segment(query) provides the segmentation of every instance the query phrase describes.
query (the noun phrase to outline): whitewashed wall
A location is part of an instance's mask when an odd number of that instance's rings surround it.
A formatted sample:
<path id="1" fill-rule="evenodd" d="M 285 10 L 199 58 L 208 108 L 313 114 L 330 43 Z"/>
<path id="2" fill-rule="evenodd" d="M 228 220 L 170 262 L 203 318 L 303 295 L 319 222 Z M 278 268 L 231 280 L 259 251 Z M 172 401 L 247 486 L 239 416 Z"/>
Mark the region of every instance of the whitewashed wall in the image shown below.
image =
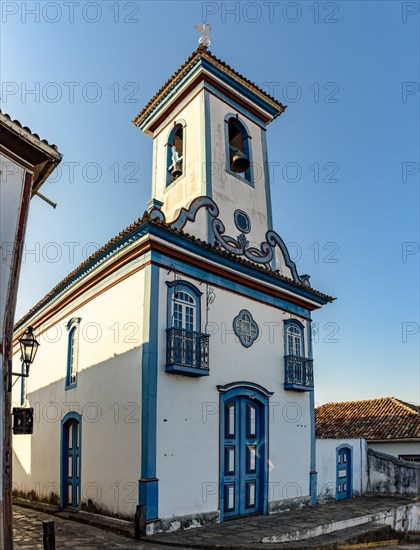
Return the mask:
<path id="1" fill-rule="evenodd" d="M 3 339 L 3 327 L 7 298 L 9 282 L 19 214 L 21 205 L 21 199 L 25 174 L 25 170 L 0 153 L 0 176 L 1 180 L 0 191 L 0 233 L 1 251 L 0 274 L 0 338 Z"/>
<path id="2" fill-rule="evenodd" d="M 121 270 L 118 274 L 110 277 L 63 310 L 37 333 L 40 347 L 28 380 L 27 393 L 27 406 L 34 407 L 34 435 L 14 435 L 14 489 L 26 492 L 33 490 L 44 500 L 50 493 L 60 493 L 60 448 L 61 420 L 71 409 L 82 415 L 82 498 L 85 502 L 89 499 L 109 513 L 128 515 L 134 514 L 138 498 L 138 481 L 141 469 L 141 348 L 143 297 L 143 270 L 130 276 L 102 293 L 97 294 L 125 271 Z M 76 388 L 65 391 L 68 337 L 65 326 L 72 317 L 80 317 L 78 380 Z M 14 387 L 13 402 L 20 405 L 20 382 Z M 21 370 L 18 359 L 13 368 Z"/>
<path id="3" fill-rule="evenodd" d="M 251 299 L 216 287 L 216 299 L 209 312 L 209 324 L 201 329 L 213 334 L 210 338 L 210 376 L 195 378 L 165 373 L 167 285 L 164 280 L 173 280 L 161 269 L 160 276 L 159 341 L 157 445 L 157 475 L 159 479 L 159 513 L 162 518 L 178 515 L 214 511 L 218 510 L 219 460 L 219 392 L 216 386 L 238 381 L 256 382 L 275 394 L 270 397 L 269 450 L 269 502 L 309 495 L 310 447 L 310 427 L 309 392 L 284 391 L 284 355 L 283 322 L 289 315 Z M 232 325 L 234 317 L 244 308 L 248 309 L 260 327 L 260 339 L 249 348 L 243 347 L 233 333 Z M 205 297 L 203 295 L 202 320 L 205 321 Z M 184 278 L 197 286 L 198 282 L 194 279 Z M 199 287 L 205 293 L 205 285 Z"/>
<path id="4" fill-rule="evenodd" d="M 141 342 L 143 311 L 144 272 L 140 271 L 105 290 L 108 285 L 125 273 L 121 271 L 86 293 L 36 332 L 41 345 L 29 379 L 27 404 L 36 410 L 33 436 L 14 436 L 14 470 L 15 490 L 34 491 L 43 498 L 60 489 L 60 440 L 61 420 L 70 409 L 82 414 L 82 500 L 91 499 L 98 508 L 106 512 L 128 516 L 134 513 L 138 498 L 137 485 L 141 469 Z M 219 392 L 216 386 L 242 380 L 257 383 L 273 393 L 269 409 L 269 503 L 309 496 L 310 446 L 309 392 L 284 391 L 284 322 L 290 315 L 247 297 L 216 287 L 216 299 L 209 312 L 206 326 L 205 287 L 193 278 L 185 278 L 202 290 L 202 330 L 210 333 L 210 376 L 194 378 L 166 373 L 167 281 L 173 280 L 166 269 L 160 269 L 158 324 L 159 340 L 157 418 L 157 476 L 159 480 L 159 517 L 218 511 L 219 457 Z M 65 391 L 67 351 L 67 330 L 63 327 L 72 317 L 80 317 L 79 372 L 77 388 Z M 242 308 L 248 309 L 260 327 L 260 338 L 249 348 L 244 348 L 233 334 L 232 321 Z M 134 342 L 126 339 L 137 322 L 140 330 L 134 336 Z M 19 403 L 20 387 L 17 383 L 14 402 Z"/>
<path id="5" fill-rule="evenodd" d="M 352 467 L 353 495 L 357 496 L 365 493 L 367 488 L 368 479 L 367 456 L 367 445 L 365 439 L 316 439 L 316 466 L 318 474 L 318 488 L 317 492 L 319 500 L 335 499 L 336 491 L 336 470 L 337 466 L 336 461 L 336 450 L 340 445 L 345 444 L 349 445 L 352 449 Z"/>
<path id="6" fill-rule="evenodd" d="M 153 140 L 153 179 L 152 196 L 164 203 L 163 210 L 167 217 L 167 221 L 172 221 L 181 207 L 187 207 L 193 198 L 206 194 L 205 185 L 205 154 L 204 131 L 204 91 L 201 91 L 197 97 L 188 104 L 189 97 L 186 98 L 177 112 L 177 116 L 169 122 L 167 122 L 158 129 Z M 167 145 L 169 134 L 177 122 L 185 123 L 184 132 L 184 146 L 183 175 L 172 184 L 166 188 L 167 168 Z M 207 233 L 203 232 L 200 237 L 205 238 Z M 206 225 L 201 228 L 206 231 Z"/>
<path id="7" fill-rule="evenodd" d="M 245 124 L 251 136 L 250 142 L 253 173 L 255 178 L 253 186 L 243 181 L 226 171 L 226 126 L 225 117 L 229 114 L 237 114 L 234 109 L 210 94 L 210 125 L 212 152 L 211 162 L 214 166 L 212 180 L 213 198 L 220 208 L 220 217 L 224 222 L 227 234 L 234 237 L 238 234 L 238 230 L 234 224 L 233 212 L 237 209 L 243 210 L 249 215 L 252 225 L 251 231 L 247 236 L 250 242 L 257 246 L 265 239 L 265 234 L 268 228 L 266 190 L 265 186 L 263 147 L 262 141 L 263 137 L 263 130 L 256 124 L 239 113 L 239 120 Z"/>
<path id="8" fill-rule="evenodd" d="M 21 203 L 25 173 L 24 169 L 0 153 L 0 237 L 1 251 L 0 274 L 0 380 L 4 381 L 3 348 L 4 325 L 12 262 Z M 3 541 L 3 493 L 1 489 L 3 485 L 3 417 L 4 401 L 3 388 L 0 392 L 0 516 L 0 540 Z"/>

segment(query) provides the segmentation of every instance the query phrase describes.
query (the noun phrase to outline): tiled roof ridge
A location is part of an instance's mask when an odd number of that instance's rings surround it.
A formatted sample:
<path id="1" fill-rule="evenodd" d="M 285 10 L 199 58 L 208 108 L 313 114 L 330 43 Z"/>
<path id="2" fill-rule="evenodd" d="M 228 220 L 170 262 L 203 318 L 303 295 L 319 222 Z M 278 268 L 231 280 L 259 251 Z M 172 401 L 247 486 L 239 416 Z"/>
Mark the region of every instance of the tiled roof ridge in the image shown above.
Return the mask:
<path id="1" fill-rule="evenodd" d="M 45 139 L 41 139 L 39 135 L 36 133 L 32 132 L 30 128 L 21 124 L 19 120 L 15 119 L 12 119 L 12 118 L 9 114 L 5 113 L 0 109 L 0 115 L 4 116 L 4 117 L 17 126 L 22 130 L 23 130 L 28 133 L 33 137 L 37 139 L 42 143 L 53 149 L 58 152 L 58 148 L 56 144 L 51 144 Z"/>
<path id="2" fill-rule="evenodd" d="M 395 404 L 407 410 L 408 412 L 413 413 L 417 412 L 417 405 L 411 405 L 408 403 L 392 396 L 387 397 L 380 397 L 361 400 L 344 401 L 336 402 L 328 402 L 315 408 L 320 409 L 327 406 L 336 406 L 337 408 L 341 408 L 346 405 L 350 405 L 361 404 L 371 402 L 381 402 L 385 403 L 391 401 Z"/>
<path id="3" fill-rule="evenodd" d="M 420 414 L 420 407 L 416 405 L 408 403 L 397 398 L 393 397 L 389 398 L 396 402 L 401 406 L 409 410 L 412 414 L 413 412 L 419 414 Z"/>
<path id="4" fill-rule="evenodd" d="M 383 397 L 356 401 L 329 403 L 317 407 L 315 411 L 316 431 L 317 436 L 338 438 L 355 437 L 363 437 L 369 441 L 404 440 L 420 439 L 420 407 L 405 402 L 394 397 Z"/>
<path id="5" fill-rule="evenodd" d="M 241 258 L 233 254 L 223 250 L 219 247 L 201 240 L 195 236 L 178 229 L 174 229 L 170 224 L 156 220 L 151 219 L 149 214 L 146 210 L 143 215 L 107 242 L 100 248 L 94 252 L 58 283 L 22 317 L 15 323 L 15 329 L 23 324 L 40 308 L 57 292 L 61 289 L 64 290 L 65 284 L 69 281 L 79 272 L 90 264 L 95 259 L 103 254 L 115 244 L 139 227 L 142 223 L 147 222 L 163 227 L 201 245 L 212 249 L 221 255 L 231 258 L 238 262 L 252 267 L 260 271 L 263 271 L 272 276 L 296 287 L 308 290 L 314 294 L 330 302 L 336 299 L 312 288 L 308 289 L 303 283 L 297 283 L 292 279 L 281 274 L 277 271 L 273 271 L 267 268 Z"/>
<path id="6" fill-rule="evenodd" d="M 283 110 L 287 107 L 256 84 L 242 75 L 228 64 L 214 55 L 210 50 L 200 45 L 174 73 L 167 80 L 136 116 L 133 120 L 133 124 L 137 125 L 147 111 L 151 108 L 153 104 L 157 102 L 169 85 L 183 75 L 185 71 L 195 58 L 204 57 L 210 58 L 218 64 L 238 77 L 248 85 L 254 88 L 260 93 Z"/>

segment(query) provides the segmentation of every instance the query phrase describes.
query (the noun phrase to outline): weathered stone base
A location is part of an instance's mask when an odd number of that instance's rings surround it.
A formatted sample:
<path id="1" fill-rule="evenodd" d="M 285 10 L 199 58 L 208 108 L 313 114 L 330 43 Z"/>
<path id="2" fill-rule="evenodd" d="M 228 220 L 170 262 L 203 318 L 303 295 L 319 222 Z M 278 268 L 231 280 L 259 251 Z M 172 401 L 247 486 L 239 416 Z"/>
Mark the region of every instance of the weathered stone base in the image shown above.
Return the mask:
<path id="1" fill-rule="evenodd" d="M 268 503 L 268 510 L 269 514 L 299 509 L 310 505 L 310 496 L 306 496 L 304 497 L 298 497 L 290 499 L 286 499 L 274 501 Z"/>
<path id="2" fill-rule="evenodd" d="M 336 501 L 335 490 L 333 491 L 326 492 L 322 494 L 318 494 L 317 499 L 317 504 L 321 504 L 330 503 Z M 362 497 L 364 493 L 361 492 L 357 490 L 353 490 L 353 493 L 352 498 Z"/>
<path id="3" fill-rule="evenodd" d="M 148 523 L 146 527 L 146 533 L 149 535 L 160 533 L 165 533 L 191 529 L 205 525 L 219 523 L 220 514 L 219 511 L 210 512 L 179 516 L 175 516 Z"/>

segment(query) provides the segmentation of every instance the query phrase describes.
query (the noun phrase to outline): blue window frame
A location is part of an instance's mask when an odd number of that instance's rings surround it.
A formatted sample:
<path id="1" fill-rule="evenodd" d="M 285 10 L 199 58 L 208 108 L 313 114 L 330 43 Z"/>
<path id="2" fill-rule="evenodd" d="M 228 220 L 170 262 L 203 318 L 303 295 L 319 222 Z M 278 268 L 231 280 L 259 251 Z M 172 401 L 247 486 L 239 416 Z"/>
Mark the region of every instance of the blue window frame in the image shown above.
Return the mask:
<path id="1" fill-rule="evenodd" d="M 247 183 L 252 185 L 252 168 L 251 145 L 250 143 L 251 137 L 244 123 L 239 119 L 237 115 L 228 115 L 225 117 L 226 127 L 226 170 L 237 178 Z M 239 171 L 233 167 L 233 161 L 236 154 L 248 161 L 248 167 L 243 171 Z"/>
<path id="2" fill-rule="evenodd" d="M 186 281 L 175 280 L 171 282 L 167 282 L 168 290 L 168 328 L 174 328 L 199 332 L 201 325 L 201 298 L 202 292 L 197 289 L 194 285 Z"/>
<path id="3" fill-rule="evenodd" d="M 285 375 L 285 383 L 284 388 L 288 390 L 304 391 L 308 391 L 314 388 L 313 367 L 313 359 L 305 357 L 304 325 L 299 321 L 295 319 L 289 319 L 284 322 L 284 335 L 285 355 L 284 359 Z M 310 340 L 308 346 L 310 350 Z"/>
<path id="4" fill-rule="evenodd" d="M 78 374 L 78 358 L 79 336 L 79 327 L 81 319 L 79 318 L 73 318 L 67 323 L 66 327 L 68 331 L 67 362 L 66 379 L 66 390 L 77 386 Z"/>
<path id="5" fill-rule="evenodd" d="M 185 168 L 185 149 L 184 128 L 185 124 L 178 122 L 174 126 L 170 132 L 167 143 L 166 180 L 166 185 L 167 187 L 179 179 L 184 174 Z"/>
<path id="6" fill-rule="evenodd" d="M 285 321 L 285 355 L 290 356 L 304 357 L 305 353 L 304 338 L 304 328 L 303 324 L 298 321 L 293 319 Z"/>
<path id="7" fill-rule="evenodd" d="M 186 281 L 175 280 L 167 283 L 168 287 L 167 320 L 167 349 L 166 372 L 191 376 L 209 376 L 209 335 L 201 333 L 201 292 L 192 284 Z"/>

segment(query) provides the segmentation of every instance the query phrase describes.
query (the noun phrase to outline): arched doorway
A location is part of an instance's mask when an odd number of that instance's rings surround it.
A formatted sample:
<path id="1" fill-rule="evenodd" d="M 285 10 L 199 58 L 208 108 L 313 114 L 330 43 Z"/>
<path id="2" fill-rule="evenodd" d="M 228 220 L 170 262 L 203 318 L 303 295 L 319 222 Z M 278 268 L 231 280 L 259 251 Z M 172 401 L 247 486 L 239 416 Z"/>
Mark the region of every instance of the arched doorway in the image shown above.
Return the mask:
<path id="1" fill-rule="evenodd" d="M 336 450 L 336 499 L 339 500 L 353 497 L 352 496 L 352 450 L 350 446 L 344 444 L 339 446 Z"/>
<path id="2" fill-rule="evenodd" d="M 61 504 L 62 508 L 69 507 L 79 509 L 81 505 L 81 416 L 74 412 L 70 412 L 63 418 L 62 422 L 61 445 L 62 449 L 61 456 Z"/>
<path id="3" fill-rule="evenodd" d="M 247 382 L 240 382 L 218 387 L 220 394 L 220 516 L 221 521 L 236 516 L 260 513 L 267 513 L 268 457 L 268 397 L 273 394 L 259 385 Z"/>

